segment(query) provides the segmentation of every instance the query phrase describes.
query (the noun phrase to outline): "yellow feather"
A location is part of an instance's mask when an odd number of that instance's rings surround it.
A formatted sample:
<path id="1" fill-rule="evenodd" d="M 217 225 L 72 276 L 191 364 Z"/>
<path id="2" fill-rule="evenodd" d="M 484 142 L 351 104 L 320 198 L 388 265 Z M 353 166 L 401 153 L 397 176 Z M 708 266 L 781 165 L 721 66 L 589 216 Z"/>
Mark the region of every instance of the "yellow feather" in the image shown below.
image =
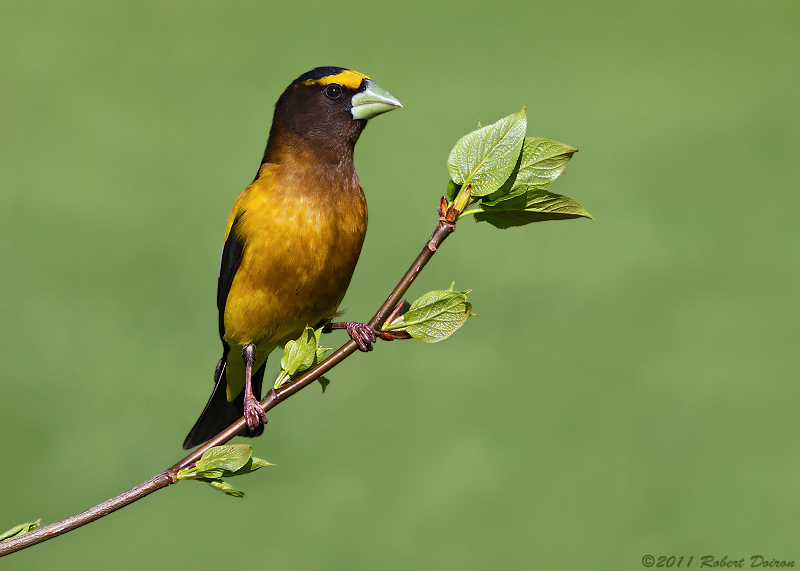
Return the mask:
<path id="1" fill-rule="evenodd" d="M 354 90 L 359 88 L 363 80 L 370 79 L 368 76 L 352 70 L 345 70 L 337 74 L 324 77 L 320 79 L 310 79 L 305 81 L 304 84 L 309 85 L 327 85 L 332 83 L 336 83 Z"/>
<path id="2" fill-rule="evenodd" d="M 241 216 L 233 233 L 243 245 L 242 257 L 226 301 L 224 318 L 225 338 L 232 346 L 227 370 L 228 388 L 227 398 L 231 402 L 244 387 L 244 368 L 237 354 L 246 345 L 256 343 L 256 371 L 274 348 L 298 337 L 306 325 L 316 326 L 323 321 L 334 317 L 350 282 L 366 232 L 367 218 L 366 202 L 357 178 L 348 181 L 330 180 L 324 169 L 303 168 L 290 162 L 279 165 L 267 163 L 262 167 L 259 178 L 238 197 L 229 218 L 226 238 L 236 217 Z"/>

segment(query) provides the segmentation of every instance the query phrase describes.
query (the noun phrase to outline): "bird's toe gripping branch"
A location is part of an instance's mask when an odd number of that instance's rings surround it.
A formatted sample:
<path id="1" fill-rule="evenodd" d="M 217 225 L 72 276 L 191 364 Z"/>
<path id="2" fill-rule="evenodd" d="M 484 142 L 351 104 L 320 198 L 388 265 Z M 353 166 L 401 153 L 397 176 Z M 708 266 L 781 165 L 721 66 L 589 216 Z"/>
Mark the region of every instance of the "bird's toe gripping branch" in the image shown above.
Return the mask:
<path id="1" fill-rule="evenodd" d="M 367 324 L 356 322 L 331 322 L 323 328 L 323 333 L 329 333 L 334 330 L 341 329 L 345 329 L 352 340 L 357 344 L 360 351 L 366 352 L 374 350 L 372 344 L 379 338 L 392 341 L 392 337 L 383 332 L 379 331 Z"/>
<path id="2" fill-rule="evenodd" d="M 260 405 L 259 401 L 251 394 L 246 394 L 244 400 L 244 416 L 249 430 L 254 431 L 262 421 L 265 425 L 268 422 L 266 413 Z"/>
<path id="3" fill-rule="evenodd" d="M 372 351 L 373 349 L 372 343 L 375 342 L 378 336 L 378 332 L 368 325 L 363 323 L 355 322 L 344 322 L 344 326 L 348 334 L 353 341 L 355 341 L 359 348 L 363 352 Z"/>

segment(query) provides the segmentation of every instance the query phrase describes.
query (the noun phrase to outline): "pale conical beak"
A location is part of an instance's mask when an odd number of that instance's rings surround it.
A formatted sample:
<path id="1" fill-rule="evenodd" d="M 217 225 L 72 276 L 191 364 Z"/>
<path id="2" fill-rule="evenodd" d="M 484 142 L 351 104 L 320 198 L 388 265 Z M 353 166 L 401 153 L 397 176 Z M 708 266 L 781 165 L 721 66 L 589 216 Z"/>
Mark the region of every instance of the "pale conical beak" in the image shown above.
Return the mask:
<path id="1" fill-rule="evenodd" d="M 352 105 L 351 114 L 354 120 L 369 119 L 387 111 L 402 107 L 402 104 L 394 97 L 371 80 L 366 80 L 366 90 L 357 93 L 351 98 Z"/>

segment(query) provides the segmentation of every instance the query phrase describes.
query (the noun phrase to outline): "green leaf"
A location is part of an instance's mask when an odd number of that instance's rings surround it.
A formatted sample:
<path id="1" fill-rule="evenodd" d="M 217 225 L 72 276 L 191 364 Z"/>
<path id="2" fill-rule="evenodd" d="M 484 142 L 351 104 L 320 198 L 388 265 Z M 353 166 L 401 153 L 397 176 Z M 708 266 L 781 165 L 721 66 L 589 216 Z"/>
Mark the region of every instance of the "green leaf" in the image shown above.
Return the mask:
<path id="1" fill-rule="evenodd" d="M 389 331 L 399 329 L 404 330 L 414 338 L 431 343 L 437 342 L 447 338 L 463 325 L 471 315 L 471 304 L 467 300 L 466 292 L 452 291 L 452 285 L 450 290 L 434 291 L 428 292 L 413 303 L 407 312 L 383 329 Z"/>
<path id="2" fill-rule="evenodd" d="M 177 479 L 190 479 L 217 478 L 234 473 L 245 465 L 250 460 L 252 453 L 252 446 L 248 444 L 236 444 L 213 447 L 206 451 L 196 463 L 194 467 L 184 468 L 176 475 Z"/>
<path id="3" fill-rule="evenodd" d="M 332 348 L 317 347 L 315 354 L 315 358 L 312 366 L 315 366 L 322 362 L 325 358 L 326 353 L 332 349 Z"/>
<path id="4" fill-rule="evenodd" d="M 252 453 L 252 446 L 248 444 L 235 444 L 212 447 L 204 453 L 196 464 L 195 468 L 199 470 L 205 470 L 220 469 L 230 472 L 234 472 L 244 466 L 251 457 Z"/>
<path id="5" fill-rule="evenodd" d="M 204 453 L 194 467 L 181 469 L 177 475 L 177 479 L 192 479 L 206 483 L 227 494 L 236 497 L 245 497 L 245 494 L 237 490 L 220 478 L 238 476 L 253 472 L 263 467 L 274 465 L 263 459 L 252 457 L 252 446 L 248 444 L 238 444 L 221 446 L 211 448 Z"/>
<path id="6" fill-rule="evenodd" d="M 524 141 L 516 166 L 507 180 L 499 189 L 483 199 L 483 203 L 492 204 L 509 196 L 518 195 L 521 189 L 532 186 L 543 190 L 564 172 L 564 167 L 577 150 L 569 146 L 543 138 L 527 137 Z"/>
<path id="7" fill-rule="evenodd" d="M 448 202 L 453 202 L 459 191 L 462 187 L 462 185 L 457 184 L 451 179 L 447 185 L 446 195 Z"/>
<path id="8" fill-rule="evenodd" d="M 265 460 L 256 457 L 252 457 L 251 462 L 252 466 L 251 471 L 254 471 L 267 466 L 275 466 L 276 464 L 271 463 Z"/>
<path id="9" fill-rule="evenodd" d="M 470 184 L 473 197 L 489 195 L 499 189 L 506 181 L 516 165 L 523 143 L 526 127 L 526 113 L 524 107 L 521 112 L 509 116 L 491 125 L 478 129 L 460 139 L 450 153 L 448 160 L 448 169 L 455 184 L 463 185 Z"/>
<path id="10" fill-rule="evenodd" d="M 235 497 L 242 498 L 246 497 L 244 493 L 237 490 L 225 481 L 218 479 L 210 479 L 206 480 L 202 480 L 203 481 L 211 486 L 216 489 L 225 493 L 226 494 Z"/>
<path id="11" fill-rule="evenodd" d="M 315 359 L 318 343 L 318 338 L 311 327 L 307 325 L 300 337 L 296 340 L 290 341 L 286 343 L 283 355 L 280 362 L 281 368 L 290 375 L 294 375 L 299 371 L 307 369 L 312 365 Z"/>
<path id="12" fill-rule="evenodd" d="M 330 380 L 324 376 L 321 376 L 317 379 L 318 381 L 322 387 L 322 392 L 324 393 L 327 387 L 330 383 Z"/>
<path id="13" fill-rule="evenodd" d="M 491 204 L 484 203 L 473 206 L 467 213 L 475 215 L 476 221 L 486 221 L 498 228 L 503 229 L 542 221 L 571 219 L 583 217 L 593 219 L 579 204 L 570 198 L 533 187 L 527 187 L 521 192 L 517 192 Z"/>
<path id="14" fill-rule="evenodd" d="M 274 384 L 275 390 L 290 380 L 290 377 L 314 367 L 324 360 L 326 354 L 332 348 L 319 347 L 319 341 L 323 327 L 314 330 L 307 325 L 305 329 L 297 340 L 287 342 L 280 362 L 281 368 L 281 373 Z"/>
<path id="15" fill-rule="evenodd" d="M 180 469 L 176 475 L 176 480 L 191 479 L 197 479 L 202 477 L 194 470 L 194 467 L 187 467 L 187 468 Z"/>
<path id="16" fill-rule="evenodd" d="M 477 211 L 488 210 L 492 207 L 500 205 L 501 202 L 510 201 L 519 197 L 524 197 L 516 202 L 508 202 L 507 205 L 513 204 L 517 206 L 517 209 L 524 209 L 527 204 L 527 194 L 528 190 L 525 187 L 521 188 L 517 188 L 507 194 L 495 198 L 495 195 L 491 195 L 484 200 L 462 213 L 462 215 L 473 214 Z"/>
<path id="17" fill-rule="evenodd" d="M 513 189 L 525 185 L 544 189 L 563 172 L 566 165 L 577 150 L 567 145 L 546 139 L 533 137 L 529 137 L 524 140 L 521 155 L 521 160 Z"/>
<path id="18" fill-rule="evenodd" d="M 227 477 L 238 476 L 254 472 L 255 471 L 267 466 L 272 466 L 276 465 L 268 462 L 268 461 L 255 457 L 251 457 L 246 464 L 239 469 L 233 473 L 226 473 L 225 476 Z"/>
<path id="19" fill-rule="evenodd" d="M 38 521 L 18 525 L 8 530 L 0 535 L 0 541 L 13 538 L 22 535 L 31 531 L 39 527 L 41 522 L 41 518 L 37 520 Z"/>

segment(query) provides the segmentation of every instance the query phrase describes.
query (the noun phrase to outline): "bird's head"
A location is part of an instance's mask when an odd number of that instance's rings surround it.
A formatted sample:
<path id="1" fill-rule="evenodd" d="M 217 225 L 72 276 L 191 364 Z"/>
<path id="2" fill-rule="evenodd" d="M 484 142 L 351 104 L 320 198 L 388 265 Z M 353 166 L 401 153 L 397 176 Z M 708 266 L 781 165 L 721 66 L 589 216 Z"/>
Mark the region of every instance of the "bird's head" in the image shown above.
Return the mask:
<path id="1" fill-rule="evenodd" d="M 402 107 L 399 101 L 364 74 L 338 67 L 319 67 L 300 76 L 289 85 L 277 102 L 265 160 L 269 160 L 270 147 L 277 152 L 280 148 L 300 146 L 316 149 L 321 153 L 351 151 L 369 119 L 387 111 Z"/>

